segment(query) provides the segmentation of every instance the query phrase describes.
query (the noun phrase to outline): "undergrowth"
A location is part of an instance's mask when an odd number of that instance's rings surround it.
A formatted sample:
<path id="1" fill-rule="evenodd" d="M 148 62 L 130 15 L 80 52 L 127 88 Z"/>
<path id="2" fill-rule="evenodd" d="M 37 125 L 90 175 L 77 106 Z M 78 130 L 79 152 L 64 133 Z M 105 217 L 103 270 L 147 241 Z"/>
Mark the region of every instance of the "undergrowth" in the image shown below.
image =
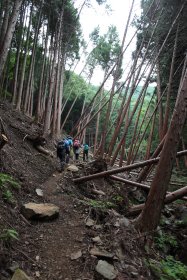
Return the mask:
<path id="1" fill-rule="evenodd" d="M 157 248 L 164 251 L 166 246 L 168 246 L 172 249 L 176 249 L 178 247 L 178 243 L 176 238 L 173 235 L 169 234 L 162 233 L 161 236 L 157 237 L 154 238 L 155 244 Z"/>
<path id="2" fill-rule="evenodd" d="M 162 260 L 159 262 L 155 260 L 151 259 L 148 261 L 148 265 L 150 268 L 154 276 L 158 278 L 155 279 L 164 280 L 186 280 L 187 278 L 187 266 L 186 266 L 182 263 L 180 261 L 176 261 L 172 256 L 167 256 L 165 260 Z"/>
<path id="3" fill-rule="evenodd" d="M 12 189 L 19 189 L 20 187 L 20 186 L 10 175 L 2 173 L 0 173 L 0 189 L 2 192 L 2 196 L 3 200 L 7 202 L 12 202 L 10 203 L 14 202 L 14 197 L 12 191 Z"/>
<path id="4" fill-rule="evenodd" d="M 3 229 L 2 233 L 0 235 L 0 239 L 4 245 L 8 246 L 11 245 L 14 240 L 18 240 L 19 239 L 18 236 L 19 236 L 18 232 L 14 229 Z"/>

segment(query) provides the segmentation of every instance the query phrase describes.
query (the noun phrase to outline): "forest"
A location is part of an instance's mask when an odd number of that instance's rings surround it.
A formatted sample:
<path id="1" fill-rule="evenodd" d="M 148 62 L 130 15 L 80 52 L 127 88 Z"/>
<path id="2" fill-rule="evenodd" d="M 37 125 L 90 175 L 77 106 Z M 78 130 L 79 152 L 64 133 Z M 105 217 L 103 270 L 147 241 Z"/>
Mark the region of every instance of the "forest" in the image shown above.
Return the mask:
<path id="1" fill-rule="evenodd" d="M 89 41 L 85 39 L 81 19 L 84 9 L 104 9 L 109 18 L 112 13 L 112 0 L 83 0 L 78 8 L 76 0 L 0 0 L 0 7 L 0 199 L 0 280 L 62 279 L 66 280 L 103 279 L 140 279 L 183 280 L 187 279 L 187 256 L 186 252 L 187 220 L 187 65 L 187 0 L 130 0 L 129 11 L 123 23 L 124 27 L 122 40 L 116 26 L 112 23 L 104 33 L 96 21 L 95 28 L 89 33 Z M 58 160 L 55 155 L 57 142 L 68 135 L 89 145 L 89 161 L 73 161 L 62 174 L 58 172 Z M 60 212 L 57 222 L 39 223 L 37 214 L 32 221 L 25 213 L 25 203 L 47 204 L 54 203 Z M 67 256 L 70 251 L 76 251 L 78 238 L 83 247 L 67 260 L 59 260 L 61 255 Z M 100 84 L 92 83 L 97 72 L 100 77 Z M 140 12 L 136 16 L 135 7 L 138 1 Z M 78 221 L 82 218 L 85 222 L 86 230 Z M 101 233 L 97 227 L 98 220 L 102 225 Z M 61 226 L 65 220 L 66 230 Z M 53 246 L 49 248 L 49 239 Z M 124 8 L 122 0 L 119 5 Z M 60 243 L 62 231 L 64 235 Z M 64 199 L 64 205 L 59 201 Z M 60 216 L 65 211 L 64 218 Z"/>

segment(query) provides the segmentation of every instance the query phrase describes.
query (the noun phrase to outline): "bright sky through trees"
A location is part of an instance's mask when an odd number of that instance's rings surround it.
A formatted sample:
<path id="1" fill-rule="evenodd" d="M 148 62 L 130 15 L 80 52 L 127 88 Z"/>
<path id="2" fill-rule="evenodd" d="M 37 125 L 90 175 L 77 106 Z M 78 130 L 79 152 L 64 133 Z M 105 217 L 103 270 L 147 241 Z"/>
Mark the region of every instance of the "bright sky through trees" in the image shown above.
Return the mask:
<path id="1" fill-rule="evenodd" d="M 82 11 L 80 16 L 80 20 L 83 32 L 83 36 L 88 43 L 89 39 L 89 34 L 93 31 L 95 27 L 99 26 L 101 34 L 107 33 L 108 26 L 115 25 L 119 34 L 120 40 L 122 40 L 123 35 L 131 5 L 133 0 L 108 0 L 107 3 L 110 7 L 112 11 L 106 11 L 106 7 L 104 4 L 99 6 L 95 0 L 90 0 L 91 5 L 88 7 L 85 6 Z M 125 64 L 122 68 L 126 68 L 131 58 L 131 54 L 135 47 L 135 39 L 131 45 L 128 49 L 124 57 Z M 133 14 L 131 18 L 131 22 L 135 15 L 140 15 L 140 0 L 135 0 L 135 6 L 134 4 Z M 99 68 L 93 78 L 91 83 L 98 84 L 102 81 L 103 74 L 101 75 Z M 126 45 L 128 44 L 135 31 L 134 27 L 130 27 L 127 34 Z M 75 5 L 78 9 L 82 6 L 83 0 L 76 0 Z M 78 73 L 81 68 L 80 63 L 76 72 Z"/>

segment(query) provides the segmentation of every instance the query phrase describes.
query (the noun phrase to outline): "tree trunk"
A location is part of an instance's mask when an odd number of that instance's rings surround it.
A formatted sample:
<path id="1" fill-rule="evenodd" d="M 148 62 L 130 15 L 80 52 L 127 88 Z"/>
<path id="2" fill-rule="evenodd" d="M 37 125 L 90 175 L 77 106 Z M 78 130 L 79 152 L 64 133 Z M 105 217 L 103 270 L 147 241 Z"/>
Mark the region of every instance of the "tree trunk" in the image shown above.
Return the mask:
<path id="1" fill-rule="evenodd" d="M 20 8 L 23 1 L 24 0 L 15 0 L 12 12 L 7 29 L 6 34 L 4 38 L 4 42 L 1 47 L 0 54 L 0 77 L 1 77 L 6 60 L 8 53 L 9 49 L 12 39 L 15 28 L 15 27 L 19 13 Z"/>
<path id="2" fill-rule="evenodd" d="M 162 102 L 160 101 L 159 105 L 158 105 L 159 121 L 159 138 L 161 142 L 162 139 L 163 123 L 163 113 Z M 160 71 L 159 58 L 156 65 L 157 65 L 157 95 L 158 101 L 161 100 L 161 82 L 160 75 Z"/>
<path id="3" fill-rule="evenodd" d="M 177 148 L 180 138 L 182 131 L 183 126 L 186 119 L 187 103 L 187 70 L 186 70 L 181 89 L 178 93 L 178 96 L 174 110 L 170 126 L 168 130 L 164 144 L 159 162 L 151 187 L 145 206 L 142 212 L 138 218 L 136 222 L 137 226 L 140 231 L 148 231 L 156 229 L 159 223 L 162 209 L 164 204 L 165 197 L 168 187 L 171 176 L 173 164 L 176 156 Z"/>
<path id="4" fill-rule="evenodd" d="M 163 128 L 162 135 L 164 136 L 166 134 L 168 127 L 169 118 L 170 112 L 170 100 L 172 85 L 173 76 L 174 72 L 174 66 L 176 55 L 177 48 L 178 36 L 179 28 L 179 24 L 178 24 L 176 33 L 174 46 L 173 49 L 173 54 L 171 64 L 169 79 L 168 86 L 167 94 L 167 98 L 165 108 L 165 112 L 163 124 Z"/>
<path id="5" fill-rule="evenodd" d="M 29 43 L 30 31 L 32 19 L 33 7 L 32 5 L 31 9 L 29 23 L 27 33 L 26 43 L 25 50 L 24 59 L 22 67 L 21 75 L 19 83 L 19 88 L 16 104 L 16 110 L 20 111 L 21 110 L 21 106 L 23 93 L 23 87 L 25 75 L 26 65 L 28 53 Z"/>

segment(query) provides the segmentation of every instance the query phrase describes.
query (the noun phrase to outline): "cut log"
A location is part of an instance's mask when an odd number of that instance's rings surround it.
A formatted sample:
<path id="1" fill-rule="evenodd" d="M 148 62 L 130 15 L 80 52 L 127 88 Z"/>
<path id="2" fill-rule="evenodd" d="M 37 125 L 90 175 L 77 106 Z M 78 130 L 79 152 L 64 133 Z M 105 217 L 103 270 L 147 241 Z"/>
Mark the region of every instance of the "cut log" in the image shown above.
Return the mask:
<path id="1" fill-rule="evenodd" d="M 114 169 L 102 172 L 95 174 L 90 175 L 79 178 L 73 179 L 74 183 L 79 183 L 88 181 L 94 179 L 100 178 L 119 173 L 129 170 L 135 169 L 141 167 L 151 164 L 155 164 L 159 162 L 160 157 L 159 157 L 152 159 L 137 163 L 126 166 L 119 168 Z M 177 153 L 177 157 L 179 157 L 187 154 L 187 150 L 185 150 Z"/>
<path id="2" fill-rule="evenodd" d="M 186 194 L 187 196 L 187 186 L 184 187 L 171 193 L 167 194 L 167 195 L 164 201 L 165 204 L 168 204 L 178 199 L 182 199 Z M 135 206 L 134 206 L 129 209 L 129 215 L 136 215 L 140 213 L 143 209 L 145 205 L 146 204 L 140 204 Z"/>

